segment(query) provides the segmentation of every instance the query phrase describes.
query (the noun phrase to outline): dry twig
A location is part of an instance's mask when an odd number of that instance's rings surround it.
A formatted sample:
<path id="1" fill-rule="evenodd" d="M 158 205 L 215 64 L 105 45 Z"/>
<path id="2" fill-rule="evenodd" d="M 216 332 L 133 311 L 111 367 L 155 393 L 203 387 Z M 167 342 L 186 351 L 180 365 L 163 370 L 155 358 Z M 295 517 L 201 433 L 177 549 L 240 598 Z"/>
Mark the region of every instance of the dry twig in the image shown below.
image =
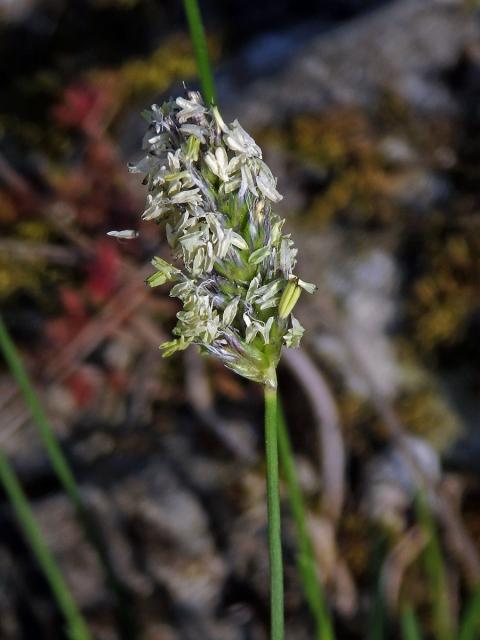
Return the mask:
<path id="1" fill-rule="evenodd" d="M 323 502 L 326 513 L 331 517 L 333 521 L 337 522 L 342 511 L 345 493 L 345 450 L 336 405 L 327 383 L 323 376 L 303 349 L 296 350 L 284 350 L 283 361 L 290 369 L 302 386 L 310 402 L 314 415 L 318 431 L 321 448 L 323 491 Z"/>

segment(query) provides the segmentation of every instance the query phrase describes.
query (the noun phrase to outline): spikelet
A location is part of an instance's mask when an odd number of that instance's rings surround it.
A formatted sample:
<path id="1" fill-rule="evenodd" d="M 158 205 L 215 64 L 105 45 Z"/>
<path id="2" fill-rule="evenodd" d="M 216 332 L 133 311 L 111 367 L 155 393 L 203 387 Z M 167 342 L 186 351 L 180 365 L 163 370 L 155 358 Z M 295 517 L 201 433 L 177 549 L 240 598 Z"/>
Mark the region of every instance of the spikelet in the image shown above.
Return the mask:
<path id="1" fill-rule="evenodd" d="M 262 159 L 261 149 L 236 120 L 227 127 L 216 106 L 206 107 L 199 93 L 189 92 L 187 96 L 172 100 L 143 113 L 149 124 L 143 145 L 147 155 L 136 164 L 129 166 L 130 171 L 144 174 L 148 193 L 143 219 L 163 223 L 174 265 L 155 257 L 152 263 L 156 270 L 148 279 L 150 286 L 172 283 L 170 295 L 181 300 L 183 307 L 178 313 L 173 340 L 160 346 L 166 357 L 193 344 L 218 358 L 228 367 L 246 378 L 272 386 L 277 385 L 275 372 L 282 346 L 297 347 L 305 331 L 291 313 L 302 289 L 312 293 L 316 286 L 304 282 L 293 274 L 297 251 L 289 234 L 283 232 L 284 221 L 272 211 L 271 205 L 281 200 L 272 172 Z"/>

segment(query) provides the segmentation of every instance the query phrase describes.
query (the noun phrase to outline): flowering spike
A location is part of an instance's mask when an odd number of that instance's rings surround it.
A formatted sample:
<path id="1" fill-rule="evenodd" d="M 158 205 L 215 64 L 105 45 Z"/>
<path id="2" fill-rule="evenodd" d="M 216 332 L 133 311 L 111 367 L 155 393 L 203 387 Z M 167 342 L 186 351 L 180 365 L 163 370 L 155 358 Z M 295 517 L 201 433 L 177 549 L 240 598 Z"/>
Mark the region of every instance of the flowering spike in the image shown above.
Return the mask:
<path id="1" fill-rule="evenodd" d="M 173 332 L 175 339 L 160 346 L 165 357 L 194 344 L 223 361 L 226 366 L 247 378 L 276 387 L 275 370 L 282 346 L 298 347 L 304 329 L 291 313 L 302 290 L 312 293 L 316 287 L 293 276 L 297 252 L 290 237 L 282 232 L 284 221 L 272 211 L 271 205 L 282 198 L 276 187 L 276 180 L 262 158 L 262 150 L 236 120 L 227 126 L 216 106 L 205 106 L 199 93 L 189 92 L 187 96 L 168 101 L 160 107 L 154 105 L 146 115 L 148 130 L 144 138 L 145 158 L 130 166 L 130 171 L 147 174 L 144 181 L 148 186 L 147 204 L 142 219 L 165 221 L 166 237 L 179 268 L 157 257 L 151 262 L 156 270 L 146 281 L 153 287 L 174 280 L 170 295 L 179 298 L 183 305 Z"/>

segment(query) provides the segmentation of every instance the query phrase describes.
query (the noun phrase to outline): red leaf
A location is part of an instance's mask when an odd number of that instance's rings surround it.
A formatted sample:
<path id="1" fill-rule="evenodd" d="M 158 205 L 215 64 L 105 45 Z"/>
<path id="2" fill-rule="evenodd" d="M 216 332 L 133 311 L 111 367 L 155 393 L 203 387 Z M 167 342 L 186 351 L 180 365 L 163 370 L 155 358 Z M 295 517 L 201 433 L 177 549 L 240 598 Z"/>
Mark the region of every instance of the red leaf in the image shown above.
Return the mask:
<path id="1" fill-rule="evenodd" d="M 116 244 L 103 239 L 97 245 L 95 258 L 87 267 L 88 277 L 86 285 L 87 292 L 95 303 L 103 302 L 107 298 L 115 291 L 118 285 L 121 261 L 120 255 Z"/>

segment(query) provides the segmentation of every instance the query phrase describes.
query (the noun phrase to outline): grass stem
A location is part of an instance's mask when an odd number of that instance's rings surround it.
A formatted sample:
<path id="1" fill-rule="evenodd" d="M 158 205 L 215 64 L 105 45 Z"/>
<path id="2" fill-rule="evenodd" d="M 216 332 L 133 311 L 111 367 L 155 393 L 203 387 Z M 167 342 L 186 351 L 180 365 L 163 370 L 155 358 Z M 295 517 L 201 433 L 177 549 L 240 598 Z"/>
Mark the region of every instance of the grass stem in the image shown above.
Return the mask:
<path id="1" fill-rule="evenodd" d="M 215 103 L 215 89 L 213 76 L 210 63 L 206 38 L 201 15 L 197 0 L 183 0 L 185 12 L 196 58 L 203 96 L 208 103 Z"/>
<path id="2" fill-rule="evenodd" d="M 417 618 L 414 611 L 410 605 L 405 605 L 400 614 L 400 620 L 402 635 L 403 640 L 422 640 L 422 637 L 420 629 Z"/>
<path id="3" fill-rule="evenodd" d="M 474 640 L 480 637 L 480 583 L 474 589 L 470 597 L 465 610 L 462 616 L 459 632 L 459 640 Z"/>
<path id="4" fill-rule="evenodd" d="M 323 590 L 316 573 L 316 564 L 314 551 L 307 525 L 306 511 L 303 497 L 297 474 L 289 435 L 281 402 L 279 400 L 277 415 L 279 456 L 291 511 L 296 528 L 298 549 L 297 564 L 305 596 L 315 622 L 315 640 L 334 640 L 334 632 L 331 617 L 326 604 Z"/>
<path id="5" fill-rule="evenodd" d="M 416 513 L 418 521 L 428 536 L 429 540 L 423 553 L 425 569 L 431 587 L 432 609 L 432 616 L 437 640 L 454 640 L 455 635 L 447 584 L 444 562 L 438 534 L 426 496 L 424 492 L 419 492 L 416 499 Z"/>
<path id="6" fill-rule="evenodd" d="M 271 628 L 271 640 L 284 640 L 283 571 L 281 536 L 281 525 L 278 458 L 277 419 L 277 390 L 265 385 L 265 440 L 267 471 L 268 532 L 270 564 Z"/>

